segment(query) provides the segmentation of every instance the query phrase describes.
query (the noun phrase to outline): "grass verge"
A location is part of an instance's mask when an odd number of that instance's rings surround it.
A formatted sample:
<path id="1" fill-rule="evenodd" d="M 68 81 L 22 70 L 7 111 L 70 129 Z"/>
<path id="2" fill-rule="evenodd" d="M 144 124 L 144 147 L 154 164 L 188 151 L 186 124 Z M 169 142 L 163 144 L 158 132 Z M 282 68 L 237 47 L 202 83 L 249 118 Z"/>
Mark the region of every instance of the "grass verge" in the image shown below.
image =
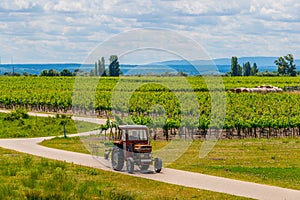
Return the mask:
<path id="1" fill-rule="evenodd" d="M 26 118 L 22 118 L 13 120 L 6 120 L 8 114 L 0 113 L 0 119 L 1 123 L 0 130 L 0 138 L 23 138 L 35 137 L 54 136 L 63 135 L 64 129 L 61 124 L 64 119 L 60 118 L 52 117 L 34 117 L 30 116 Z M 69 119 L 66 124 L 66 128 L 67 134 L 71 134 L 79 132 L 83 132 L 92 130 L 99 125 L 91 123 L 85 122 L 76 122 L 76 128 L 73 120 Z"/>
<path id="2" fill-rule="evenodd" d="M 90 153 L 81 142 L 80 137 L 69 137 L 65 138 L 61 137 L 56 137 L 50 140 L 45 140 L 40 143 L 40 145 L 46 146 L 51 148 L 55 148 L 63 150 L 76 152 L 89 154 Z"/>
<path id="3" fill-rule="evenodd" d="M 66 163 L 32 156 L 5 149 L 0 148 L 0 180 L 2 184 L 0 186 L 0 199 L 70 199 L 74 200 L 81 199 L 244 199 L 235 196 L 190 188 L 163 183 L 145 179 L 138 178 L 116 173 L 108 172 L 101 170 Z"/>

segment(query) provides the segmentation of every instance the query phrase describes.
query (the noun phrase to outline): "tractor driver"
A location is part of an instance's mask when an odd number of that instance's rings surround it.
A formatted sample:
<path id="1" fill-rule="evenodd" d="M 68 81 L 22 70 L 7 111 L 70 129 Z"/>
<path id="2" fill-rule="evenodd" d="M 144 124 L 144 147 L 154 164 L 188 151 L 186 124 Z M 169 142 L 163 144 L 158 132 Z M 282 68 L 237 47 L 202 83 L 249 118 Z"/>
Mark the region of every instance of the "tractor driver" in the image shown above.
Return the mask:
<path id="1" fill-rule="evenodd" d="M 132 131 L 131 133 L 130 140 L 138 140 L 138 135 L 137 131 Z"/>

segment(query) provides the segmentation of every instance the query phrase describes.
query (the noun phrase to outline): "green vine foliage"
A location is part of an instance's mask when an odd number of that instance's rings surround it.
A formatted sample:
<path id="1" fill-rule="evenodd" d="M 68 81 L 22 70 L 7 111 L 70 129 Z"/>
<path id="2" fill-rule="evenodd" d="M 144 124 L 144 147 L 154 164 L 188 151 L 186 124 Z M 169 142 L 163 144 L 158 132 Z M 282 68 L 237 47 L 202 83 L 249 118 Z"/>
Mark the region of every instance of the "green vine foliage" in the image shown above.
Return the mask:
<path id="1" fill-rule="evenodd" d="M 184 128 L 206 132 L 209 128 L 224 129 L 232 135 L 236 134 L 240 137 L 254 137 L 278 135 L 299 135 L 300 127 L 300 111 L 299 107 L 300 95 L 296 92 L 270 93 L 265 94 L 253 93 L 242 93 L 238 94 L 230 92 L 230 89 L 238 87 L 255 87 L 259 85 L 271 85 L 282 88 L 289 86 L 300 86 L 300 77 L 223 77 L 226 94 L 226 117 L 222 128 L 222 121 L 211 124 L 212 115 L 211 110 L 212 100 L 205 81 L 202 77 L 186 77 L 190 87 L 183 85 L 180 78 L 174 77 L 121 77 L 125 84 L 116 91 L 115 86 L 120 81 L 120 77 L 101 77 L 96 88 L 96 95 L 93 99 L 88 94 L 94 89 L 89 85 L 95 81 L 97 77 L 0 77 L 0 108 L 13 109 L 19 107 L 27 110 L 49 112 L 68 112 L 83 113 L 88 110 L 94 110 L 96 114 L 106 117 L 111 115 L 112 109 L 112 93 L 121 99 L 123 94 L 132 94 L 128 105 L 121 103 L 117 105 L 116 111 L 119 117 L 115 119 L 120 123 L 134 123 L 147 125 L 151 128 L 164 127 L 168 130 Z M 20 118 L 26 118 L 26 110 L 18 109 L 8 116 L 6 120 L 12 120 Z M 193 95 L 197 96 L 198 108 L 181 106 L 178 98 L 181 94 L 185 94 L 184 104 L 192 106 Z M 213 104 L 218 107 L 223 104 L 214 98 Z M 188 116 L 200 115 L 197 122 Z M 74 88 L 75 79 L 79 79 L 82 84 L 78 85 Z M 83 92 L 78 97 L 74 96 L 74 91 Z M 141 87 L 135 89 L 137 82 L 143 83 Z M 166 81 L 171 88 L 164 87 Z"/>

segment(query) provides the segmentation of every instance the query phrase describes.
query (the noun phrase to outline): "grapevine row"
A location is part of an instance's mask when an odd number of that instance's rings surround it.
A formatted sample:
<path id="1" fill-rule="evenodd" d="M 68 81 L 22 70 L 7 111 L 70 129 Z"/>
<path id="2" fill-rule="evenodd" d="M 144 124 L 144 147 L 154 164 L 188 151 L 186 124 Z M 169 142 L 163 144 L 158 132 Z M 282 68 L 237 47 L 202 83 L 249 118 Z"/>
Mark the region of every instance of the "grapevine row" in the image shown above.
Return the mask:
<path id="1" fill-rule="evenodd" d="M 151 129 L 155 130 L 157 126 L 162 127 L 173 134 L 186 133 L 204 135 L 208 134 L 209 128 L 218 129 L 223 128 L 223 134 L 227 137 L 246 137 L 299 136 L 300 130 L 300 95 L 296 93 L 273 93 L 267 94 L 245 93 L 238 94 L 228 91 L 236 87 L 253 87 L 265 84 L 280 87 L 300 85 L 300 78 L 296 77 L 224 77 L 223 81 L 226 92 L 226 115 L 224 120 L 220 119 L 212 124 L 211 119 L 214 115 L 211 111 L 212 99 L 205 82 L 210 81 L 199 77 L 189 77 L 185 78 L 169 77 L 125 77 L 115 78 L 107 77 L 103 78 L 87 77 L 0 77 L 0 107 L 10 109 L 22 106 L 32 111 L 71 112 L 85 114 L 97 114 L 110 116 L 112 109 L 117 115 L 119 123 L 127 123 L 131 121 L 141 124 L 147 124 Z M 221 108 L 225 102 L 214 98 L 214 106 Z M 122 101 L 128 96 L 129 102 Z M 116 100 L 112 106 L 112 99 Z M 195 107 L 195 98 L 198 103 Z"/>

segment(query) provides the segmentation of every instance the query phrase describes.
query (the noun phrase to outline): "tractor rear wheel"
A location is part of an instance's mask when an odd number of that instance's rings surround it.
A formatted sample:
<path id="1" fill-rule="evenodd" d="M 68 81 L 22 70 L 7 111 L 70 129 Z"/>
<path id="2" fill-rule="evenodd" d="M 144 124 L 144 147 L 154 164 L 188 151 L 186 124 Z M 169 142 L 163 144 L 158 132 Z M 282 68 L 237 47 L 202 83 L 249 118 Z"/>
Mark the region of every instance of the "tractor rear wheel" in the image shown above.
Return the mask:
<path id="1" fill-rule="evenodd" d="M 134 161 L 132 157 L 129 157 L 127 160 L 126 166 L 128 173 L 133 173 L 134 169 Z"/>
<path id="2" fill-rule="evenodd" d="M 154 161 L 154 168 L 156 173 L 160 173 L 162 168 L 162 162 L 161 158 L 155 158 Z"/>
<path id="3" fill-rule="evenodd" d="M 112 157 L 111 162 L 112 160 L 112 165 L 113 169 L 118 171 L 122 170 L 122 169 L 124 165 L 124 154 L 122 149 L 118 148 L 114 148 L 112 151 Z"/>

